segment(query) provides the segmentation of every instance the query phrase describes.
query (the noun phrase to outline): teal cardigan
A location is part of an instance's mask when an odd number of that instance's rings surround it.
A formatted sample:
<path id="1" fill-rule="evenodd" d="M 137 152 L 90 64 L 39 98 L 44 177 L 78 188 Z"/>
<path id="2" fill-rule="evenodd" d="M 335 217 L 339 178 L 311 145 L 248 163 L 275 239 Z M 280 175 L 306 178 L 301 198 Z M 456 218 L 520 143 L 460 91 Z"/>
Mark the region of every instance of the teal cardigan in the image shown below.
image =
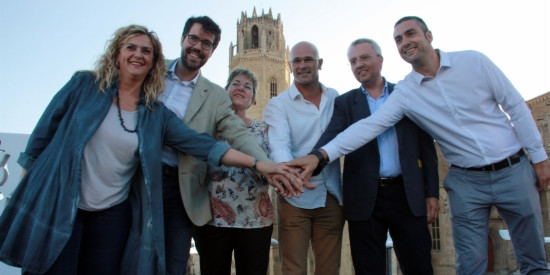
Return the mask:
<path id="1" fill-rule="evenodd" d="M 0 217 L 0 260 L 8 264 L 21 267 L 23 272 L 42 273 L 48 270 L 57 258 L 71 235 L 80 197 L 81 169 L 84 148 L 105 117 L 116 93 L 117 82 L 104 92 L 99 92 L 95 76 L 90 72 L 77 72 L 71 79 L 54 97 L 40 119 L 29 140 L 25 152 L 21 153 L 18 163 L 28 171 L 19 184 L 7 206 Z M 121 266 L 121 274 L 165 274 L 164 229 L 163 224 L 161 154 L 163 145 L 167 145 L 214 165 L 218 165 L 222 155 L 230 148 L 227 144 L 217 141 L 205 134 L 199 134 L 185 125 L 174 113 L 157 101 L 147 108 L 141 99 L 138 109 L 138 147 L 140 164 L 133 178 L 131 185 L 130 199 L 132 207 L 132 222 Z"/>

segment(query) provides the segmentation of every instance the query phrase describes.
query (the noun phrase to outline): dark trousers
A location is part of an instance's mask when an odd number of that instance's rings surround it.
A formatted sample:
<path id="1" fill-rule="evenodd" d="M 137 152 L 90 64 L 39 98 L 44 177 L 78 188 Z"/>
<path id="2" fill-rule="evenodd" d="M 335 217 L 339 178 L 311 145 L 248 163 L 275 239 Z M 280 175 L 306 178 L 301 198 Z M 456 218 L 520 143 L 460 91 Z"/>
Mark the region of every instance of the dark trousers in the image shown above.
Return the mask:
<path id="1" fill-rule="evenodd" d="M 45 274 L 67 275 L 78 274 L 89 274 L 116 275 L 120 274 L 120 263 L 129 231 L 131 220 L 131 207 L 128 199 L 122 203 L 105 210 L 92 212 L 78 209 L 71 237 L 59 256 L 51 267 Z"/>
<path id="2" fill-rule="evenodd" d="M 356 274 L 386 275 L 386 242 L 388 229 L 393 241 L 393 246 L 403 274 L 408 275 L 424 275 L 433 274 L 431 262 L 431 238 L 428 227 L 426 215 L 418 217 L 414 216 L 408 205 L 403 183 L 399 183 L 383 187 L 379 187 L 374 210 L 371 218 L 366 221 L 348 221 L 352 258 Z"/>
<path id="3" fill-rule="evenodd" d="M 187 265 L 190 251 L 193 229 L 193 225 L 188 216 L 184 207 L 180 191 L 177 173 L 172 175 L 167 175 L 163 174 L 163 196 L 165 236 L 166 262 L 167 274 L 176 275 L 186 274 Z"/>
<path id="4" fill-rule="evenodd" d="M 271 238 L 273 230 L 273 225 L 261 228 L 244 229 L 242 228 L 228 228 L 206 225 L 204 226 L 195 228 L 195 239 L 200 261 L 201 275 L 227 275 L 231 274 L 231 269 L 232 255 L 234 251 L 236 275 L 265 275 L 268 269 Z"/>

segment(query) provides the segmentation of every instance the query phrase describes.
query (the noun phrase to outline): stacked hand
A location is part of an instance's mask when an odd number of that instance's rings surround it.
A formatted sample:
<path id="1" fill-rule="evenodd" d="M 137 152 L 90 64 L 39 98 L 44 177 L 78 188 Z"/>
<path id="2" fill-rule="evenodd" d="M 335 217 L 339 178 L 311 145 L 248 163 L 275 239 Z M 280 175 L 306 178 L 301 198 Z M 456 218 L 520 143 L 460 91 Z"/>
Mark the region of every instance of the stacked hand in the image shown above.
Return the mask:
<path id="1" fill-rule="evenodd" d="M 297 169 L 301 171 L 300 175 L 304 182 L 304 186 L 311 186 L 308 181 L 319 162 L 319 159 L 313 155 L 305 155 L 307 156 L 300 157 L 293 160 L 289 162 L 284 163 L 289 166 Z"/>
<path id="2" fill-rule="evenodd" d="M 275 187 L 276 192 L 283 196 L 288 198 L 295 197 L 299 197 L 304 192 L 304 188 L 313 189 L 316 187 L 311 185 L 301 177 L 298 169 L 292 167 L 286 163 L 279 164 L 272 162 L 268 162 L 260 161 L 258 164 L 256 169 L 264 175 L 271 186 Z"/>

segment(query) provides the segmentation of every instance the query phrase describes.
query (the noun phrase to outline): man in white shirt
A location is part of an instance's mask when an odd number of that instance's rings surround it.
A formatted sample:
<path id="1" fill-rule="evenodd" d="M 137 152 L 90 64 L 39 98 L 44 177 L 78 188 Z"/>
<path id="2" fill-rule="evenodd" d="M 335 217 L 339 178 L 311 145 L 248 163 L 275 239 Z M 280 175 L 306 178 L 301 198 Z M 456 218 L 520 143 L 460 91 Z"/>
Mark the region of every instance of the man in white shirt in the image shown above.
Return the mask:
<path id="1" fill-rule="evenodd" d="M 345 157 L 342 175 L 344 215 L 348 226 L 350 246 L 355 275 L 385 275 L 387 271 L 386 243 L 388 231 L 393 240 L 395 251 L 402 275 L 433 275 L 431 256 L 431 238 L 428 224 L 433 222 L 438 215 L 439 182 L 437 156 L 433 138 L 423 131 L 408 118 L 403 119 L 370 142 Z M 347 54 L 350 67 L 360 86 L 335 98 L 334 110 L 331 121 L 314 148 L 323 146 L 355 122 L 371 115 L 381 108 L 392 94 L 395 84 L 388 81 L 381 74 L 384 59 L 379 45 L 373 39 L 361 38 L 351 42 Z"/>
<path id="2" fill-rule="evenodd" d="M 444 183 L 449 197 L 452 227 L 457 263 L 457 275 L 485 274 L 487 266 L 488 226 L 491 206 L 495 206 L 506 223 L 510 232 L 519 268 L 522 274 L 549 274 L 544 247 L 544 236 L 538 191 L 546 190 L 550 177 L 550 168 L 538 129 L 522 97 L 505 76 L 488 58 L 479 52 L 467 51 L 447 53 L 433 48 L 431 44 L 433 37 L 423 20 L 417 17 L 404 17 L 395 24 L 394 37 L 399 52 L 403 59 L 412 65 L 413 71 L 397 84 L 392 95 L 377 113 L 356 123 L 319 150 L 329 162 L 358 148 L 401 119 L 407 116 L 432 136 L 438 143 L 447 162 L 452 163 Z M 292 162 L 305 168 L 304 175 L 310 174 L 319 161 L 317 157 L 309 155 Z M 533 165 L 524 154 L 524 149 L 528 152 Z"/>
<path id="3" fill-rule="evenodd" d="M 343 225 L 342 192 L 339 162 L 334 162 L 326 167 L 319 175 L 311 178 L 309 182 L 317 187 L 312 190 L 305 189 L 300 198 L 285 198 L 278 195 L 279 235 L 279 249 L 281 257 L 283 274 L 305 274 L 307 270 L 307 256 L 310 240 L 315 254 L 315 274 L 339 275 Z M 264 111 L 263 118 L 269 126 L 270 157 L 276 162 L 285 162 L 306 154 L 312 150 L 316 142 L 329 124 L 333 111 L 334 99 L 339 95 L 336 91 L 321 84 L 318 73 L 323 63 L 315 46 L 308 42 L 301 42 L 292 47 L 290 66 L 295 80 L 289 89 L 269 101 Z"/>

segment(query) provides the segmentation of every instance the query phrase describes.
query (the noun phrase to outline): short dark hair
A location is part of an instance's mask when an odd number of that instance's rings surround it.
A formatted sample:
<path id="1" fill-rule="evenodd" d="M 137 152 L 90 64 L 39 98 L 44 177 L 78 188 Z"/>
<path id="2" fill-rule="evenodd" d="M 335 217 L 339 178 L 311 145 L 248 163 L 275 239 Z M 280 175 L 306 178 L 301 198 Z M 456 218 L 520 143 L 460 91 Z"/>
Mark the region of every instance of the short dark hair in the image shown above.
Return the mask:
<path id="1" fill-rule="evenodd" d="M 394 28 L 398 25 L 405 21 L 412 20 L 416 21 L 419 26 L 420 26 L 424 33 L 427 33 L 429 30 L 424 20 L 419 17 L 415 16 L 405 16 L 400 19 L 395 23 Z"/>
<path id="2" fill-rule="evenodd" d="M 217 46 L 221 38 L 221 30 L 220 28 L 210 17 L 206 16 L 200 16 L 198 17 L 190 17 L 186 22 L 183 31 L 182 36 L 186 36 L 189 32 L 194 23 L 198 23 L 202 25 L 202 29 L 207 32 L 215 35 L 215 37 L 213 43 L 213 48 L 214 50 Z"/>

